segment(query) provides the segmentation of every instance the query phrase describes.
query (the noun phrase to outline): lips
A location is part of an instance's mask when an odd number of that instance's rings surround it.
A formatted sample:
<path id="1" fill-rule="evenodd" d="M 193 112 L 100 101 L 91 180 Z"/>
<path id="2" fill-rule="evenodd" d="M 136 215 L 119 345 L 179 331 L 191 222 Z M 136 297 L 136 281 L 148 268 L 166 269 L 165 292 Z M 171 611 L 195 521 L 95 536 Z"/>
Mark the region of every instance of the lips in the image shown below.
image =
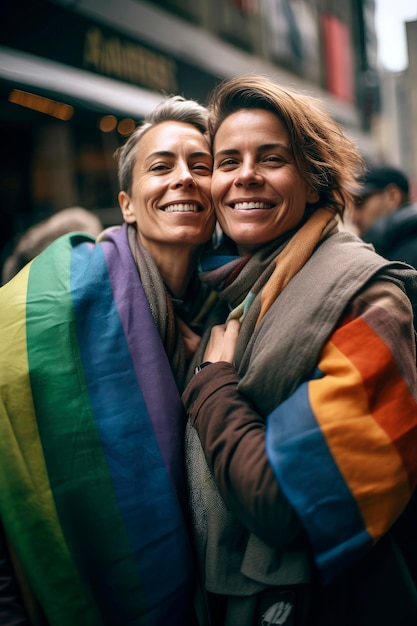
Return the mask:
<path id="1" fill-rule="evenodd" d="M 202 207 L 196 203 L 173 203 L 166 206 L 161 209 L 163 212 L 167 212 L 171 213 L 176 212 L 180 212 L 184 213 L 189 212 L 195 213 L 201 211 Z"/>
<path id="2" fill-rule="evenodd" d="M 246 210 L 265 209 L 269 209 L 273 208 L 274 204 L 266 202 L 260 201 L 245 201 L 243 202 L 237 202 L 230 205 L 234 210 Z"/>

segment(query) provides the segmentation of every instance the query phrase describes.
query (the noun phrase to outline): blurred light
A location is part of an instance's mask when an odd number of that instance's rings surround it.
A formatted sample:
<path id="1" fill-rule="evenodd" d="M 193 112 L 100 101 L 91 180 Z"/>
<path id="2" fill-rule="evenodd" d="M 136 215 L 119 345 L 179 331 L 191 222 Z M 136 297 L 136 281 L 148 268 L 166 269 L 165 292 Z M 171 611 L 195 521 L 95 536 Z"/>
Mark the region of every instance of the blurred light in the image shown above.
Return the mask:
<path id="1" fill-rule="evenodd" d="M 46 114 L 64 121 L 68 121 L 73 116 L 74 110 L 72 106 L 38 95 L 17 89 L 13 89 L 10 93 L 8 98 L 10 102 Z"/>
<path id="2" fill-rule="evenodd" d="M 121 120 L 118 125 L 117 128 L 118 132 L 123 136 L 125 136 L 129 135 L 134 131 L 135 127 L 135 123 L 133 119 L 129 118 L 124 118 L 126 119 Z"/>
<path id="3" fill-rule="evenodd" d="M 117 122 L 117 118 L 113 115 L 107 115 L 102 117 L 99 121 L 98 126 L 101 131 L 107 133 L 112 131 L 116 128 Z"/>

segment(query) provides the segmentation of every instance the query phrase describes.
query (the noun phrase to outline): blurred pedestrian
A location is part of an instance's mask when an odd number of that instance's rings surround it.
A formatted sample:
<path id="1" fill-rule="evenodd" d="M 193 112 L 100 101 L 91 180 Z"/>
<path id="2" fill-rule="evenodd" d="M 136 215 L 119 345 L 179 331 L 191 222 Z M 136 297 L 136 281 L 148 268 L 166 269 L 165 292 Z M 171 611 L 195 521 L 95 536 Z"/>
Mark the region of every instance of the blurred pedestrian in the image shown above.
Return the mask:
<path id="1" fill-rule="evenodd" d="M 67 233 L 79 231 L 96 237 L 103 229 L 103 225 L 100 219 L 92 212 L 81 207 L 75 206 L 59 211 L 48 218 L 32 226 L 24 233 L 18 239 L 12 251 L 5 261 L 3 266 L 2 275 L 2 285 L 9 281 L 15 275 L 31 260 L 46 248 L 49 244 L 62 235 Z"/>
<path id="2" fill-rule="evenodd" d="M 365 174 L 360 180 L 360 187 L 355 198 L 355 204 L 351 215 L 353 223 L 364 241 L 372 244 L 377 252 L 386 258 L 392 260 L 400 260 L 408 263 L 417 268 L 417 204 L 412 204 L 410 200 L 410 186 L 409 179 L 403 171 L 390 165 L 371 165 Z"/>

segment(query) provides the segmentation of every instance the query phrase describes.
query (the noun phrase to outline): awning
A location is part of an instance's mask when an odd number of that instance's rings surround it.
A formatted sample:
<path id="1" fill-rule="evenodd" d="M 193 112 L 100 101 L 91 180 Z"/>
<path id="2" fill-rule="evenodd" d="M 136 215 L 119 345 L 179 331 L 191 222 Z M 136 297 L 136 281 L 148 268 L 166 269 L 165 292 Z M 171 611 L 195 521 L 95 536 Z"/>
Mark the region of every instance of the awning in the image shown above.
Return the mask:
<path id="1" fill-rule="evenodd" d="M 164 96 L 146 89 L 101 76 L 42 58 L 27 54 L 20 51 L 0 46 L 0 78 L 25 88 L 35 88 L 63 98 L 72 103 L 78 102 L 87 107 L 105 113 L 111 113 L 132 117 L 138 119 L 151 112 L 159 102 L 163 100 Z"/>

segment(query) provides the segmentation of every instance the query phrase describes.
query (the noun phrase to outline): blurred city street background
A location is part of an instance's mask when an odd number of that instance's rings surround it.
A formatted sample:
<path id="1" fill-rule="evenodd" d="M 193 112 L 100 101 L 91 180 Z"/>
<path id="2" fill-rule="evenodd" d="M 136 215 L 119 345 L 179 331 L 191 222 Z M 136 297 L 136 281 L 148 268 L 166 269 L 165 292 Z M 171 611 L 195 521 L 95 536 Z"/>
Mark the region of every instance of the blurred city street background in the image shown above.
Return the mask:
<path id="1" fill-rule="evenodd" d="M 167 94 L 178 93 L 206 103 L 213 86 L 228 76 L 253 72 L 267 74 L 283 86 L 291 86 L 323 99 L 332 114 L 369 160 L 400 166 L 409 175 L 415 193 L 417 182 L 417 0 L 215 0 L 3 0 L 0 9 L 0 122 L 3 145 L 0 170 L 0 267 L 17 236 L 34 224 L 69 206 L 81 206 L 95 213 L 105 226 L 122 222 L 116 199 L 118 188 L 113 154 L 147 112 Z"/>

